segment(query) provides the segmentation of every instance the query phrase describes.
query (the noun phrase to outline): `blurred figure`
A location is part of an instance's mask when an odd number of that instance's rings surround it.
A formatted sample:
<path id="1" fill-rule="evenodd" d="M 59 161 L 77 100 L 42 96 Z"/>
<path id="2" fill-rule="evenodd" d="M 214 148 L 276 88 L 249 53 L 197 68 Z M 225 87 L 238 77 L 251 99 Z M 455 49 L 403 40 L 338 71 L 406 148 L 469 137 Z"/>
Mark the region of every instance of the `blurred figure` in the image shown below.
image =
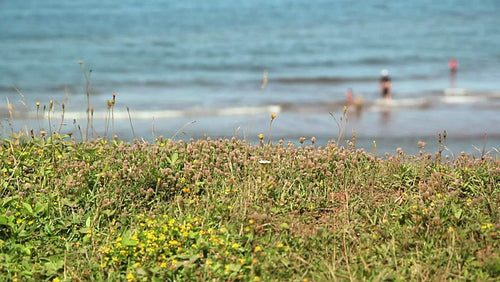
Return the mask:
<path id="1" fill-rule="evenodd" d="M 450 79 L 450 88 L 455 88 L 456 86 L 456 76 L 458 65 L 458 63 L 456 59 L 452 57 L 449 62 Z"/>
<path id="2" fill-rule="evenodd" d="M 452 57 L 449 62 L 449 69 L 451 74 L 455 74 L 457 72 L 458 64 L 458 63 L 456 59 Z"/>
<path id="3" fill-rule="evenodd" d="M 354 102 L 354 99 L 353 92 L 352 88 L 348 88 L 345 94 L 346 98 L 346 100 L 347 106 L 351 106 Z"/>
<path id="4" fill-rule="evenodd" d="M 379 82 L 380 86 L 380 90 L 383 98 L 386 99 L 391 99 L 392 85 L 391 79 L 389 76 L 388 70 L 385 69 L 381 71 L 381 77 Z"/>

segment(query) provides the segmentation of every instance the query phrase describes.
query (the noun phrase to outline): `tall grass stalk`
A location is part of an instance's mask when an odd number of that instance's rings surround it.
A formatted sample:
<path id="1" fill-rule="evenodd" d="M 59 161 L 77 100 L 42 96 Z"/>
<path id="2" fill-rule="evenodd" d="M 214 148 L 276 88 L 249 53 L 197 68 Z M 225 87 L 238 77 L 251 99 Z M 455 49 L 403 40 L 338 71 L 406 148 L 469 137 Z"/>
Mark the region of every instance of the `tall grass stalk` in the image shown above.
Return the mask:
<path id="1" fill-rule="evenodd" d="M 86 87 L 87 107 L 86 111 L 87 115 L 87 121 L 85 133 L 85 139 L 86 143 L 89 139 L 89 135 L 90 118 L 90 77 L 92 72 L 91 68 L 88 72 L 88 74 L 82 61 L 80 59 L 79 64 L 84 74 L 86 82 Z"/>
<path id="2" fill-rule="evenodd" d="M 337 119 L 332 112 L 329 113 L 332 117 L 336 123 L 338 129 L 337 146 L 340 146 L 340 142 L 344 133 L 345 129 L 347 125 L 348 116 L 347 115 L 347 108 L 348 107 L 344 106 L 342 115 L 340 118 L 340 120 Z"/>
<path id="3" fill-rule="evenodd" d="M 132 122 L 131 116 L 130 114 L 130 110 L 128 106 L 126 108 L 128 114 L 129 120 L 129 122 L 133 136 L 133 137 L 135 141 L 137 139 L 135 133 L 134 128 Z"/>

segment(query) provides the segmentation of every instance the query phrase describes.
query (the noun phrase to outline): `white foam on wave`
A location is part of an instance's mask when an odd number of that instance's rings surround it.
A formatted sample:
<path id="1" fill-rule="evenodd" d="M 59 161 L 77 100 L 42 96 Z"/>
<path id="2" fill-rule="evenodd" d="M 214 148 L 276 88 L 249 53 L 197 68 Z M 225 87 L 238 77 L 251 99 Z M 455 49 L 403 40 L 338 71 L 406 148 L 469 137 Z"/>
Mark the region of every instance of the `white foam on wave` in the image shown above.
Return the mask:
<path id="1" fill-rule="evenodd" d="M 454 104 L 461 104 L 474 103 L 486 101 L 487 99 L 486 97 L 474 96 L 445 96 L 440 98 L 440 102 Z"/>
<path id="2" fill-rule="evenodd" d="M 444 94 L 447 95 L 465 95 L 469 92 L 465 89 L 461 88 L 448 88 L 444 89 Z"/>
<path id="3" fill-rule="evenodd" d="M 150 119 L 177 118 L 199 116 L 227 116 L 250 115 L 257 114 L 274 113 L 276 114 L 281 112 L 281 106 L 277 105 L 268 105 L 264 106 L 233 107 L 214 109 L 198 109 L 176 110 L 162 110 L 150 111 L 144 110 L 138 111 L 130 110 L 130 117 L 129 112 L 121 110 L 116 110 L 112 113 L 108 113 L 107 111 L 99 112 L 94 112 L 93 119 L 97 120 L 110 118 L 115 120 L 128 119 L 130 118 L 135 119 Z M 75 119 L 80 120 L 87 119 L 87 115 L 85 111 L 65 112 L 64 118 L 67 120 Z M 54 118 L 61 118 L 61 113 L 50 114 Z M 31 118 L 37 118 L 36 113 L 32 113 L 28 116 Z"/>

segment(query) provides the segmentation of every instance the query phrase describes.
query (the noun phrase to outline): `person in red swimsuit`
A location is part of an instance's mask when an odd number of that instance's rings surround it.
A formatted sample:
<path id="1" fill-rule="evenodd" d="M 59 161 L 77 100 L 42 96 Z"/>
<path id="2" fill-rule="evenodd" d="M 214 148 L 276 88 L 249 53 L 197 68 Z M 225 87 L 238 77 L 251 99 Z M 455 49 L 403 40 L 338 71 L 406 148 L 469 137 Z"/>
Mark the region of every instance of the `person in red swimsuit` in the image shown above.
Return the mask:
<path id="1" fill-rule="evenodd" d="M 456 73 L 458 67 L 458 63 L 456 59 L 455 58 L 451 58 L 449 62 L 449 68 L 451 73 Z"/>
<path id="2" fill-rule="evenodd" d="M 456 86 L 456 76 L 458 65 L 458 63 L 456 59 L 452 57 L 449 62 L 450 78 L 450 86 L 451 88 L 455 88 Z"/>

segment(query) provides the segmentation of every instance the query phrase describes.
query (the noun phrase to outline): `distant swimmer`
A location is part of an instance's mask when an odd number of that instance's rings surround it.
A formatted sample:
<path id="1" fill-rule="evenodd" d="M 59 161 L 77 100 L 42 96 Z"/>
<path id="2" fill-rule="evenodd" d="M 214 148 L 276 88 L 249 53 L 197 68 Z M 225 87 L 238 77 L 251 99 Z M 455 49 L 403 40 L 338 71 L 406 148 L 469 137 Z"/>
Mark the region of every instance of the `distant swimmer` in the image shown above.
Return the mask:
<path id="1" fill-rule="evenodd" d="M 381 71 L 381 77 L 379 82 L 380 84 L 380 90 L 383 97 L 383 98 L 387 99 L 391 99 L 392 85 L 391 79 L 389 76 L 388 70 L 385 69 Z"/>
<path id="2" fill-rule="evenodd" d="M 451 74 L 455 74 L 457 72 L 458 64 L 458 63 L 456 59 L 452 57 L 449 62 L 449 69 Z"/>
<path id="3" fill-rule="evenodd" d="M 456 76 L 458 65 L 458 64 L 457 60 L 453 57 L 452 57 L 449 62 L 450 79 L 450 88 L 456 88 Z"/>
<path id="4" fill-rule="evenodd" d="M 353 92 L 352 88 L 349 88 L 346 92 L 345 97 L 346 95 L 346 102 L 348 106 L 352 105 L 354 103 L 354 99 Z"/>

